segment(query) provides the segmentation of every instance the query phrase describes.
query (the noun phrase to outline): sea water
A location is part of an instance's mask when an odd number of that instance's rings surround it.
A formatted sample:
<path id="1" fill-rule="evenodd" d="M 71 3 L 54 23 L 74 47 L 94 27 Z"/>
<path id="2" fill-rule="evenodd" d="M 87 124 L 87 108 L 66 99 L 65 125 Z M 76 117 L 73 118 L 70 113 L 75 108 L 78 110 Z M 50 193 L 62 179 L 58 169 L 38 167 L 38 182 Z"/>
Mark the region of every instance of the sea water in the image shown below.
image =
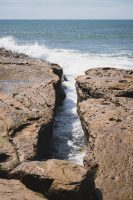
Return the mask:
<path id="1" fill-rule="evenodd" d="M 0 20 L 0 46 L 12 51 L 26 54 L 32 57 L 41 59 L 56 63 L 58 63 L 63 69 L 68 81 L 64 81 L 66 95 L 67 95 L 63 104 L 57 110 L 54 128 L 53 147 L 53 158 L 67 159 L 82 165 L 85 152 L 85 146 L 84 135 L 80 121 L 77 112 L 77 97 L 75 87 L 75 77 L 84 73 L 85 70 L 97 67 L 114 67 L 128 69 L 133 69 L 133 20 Z"/>

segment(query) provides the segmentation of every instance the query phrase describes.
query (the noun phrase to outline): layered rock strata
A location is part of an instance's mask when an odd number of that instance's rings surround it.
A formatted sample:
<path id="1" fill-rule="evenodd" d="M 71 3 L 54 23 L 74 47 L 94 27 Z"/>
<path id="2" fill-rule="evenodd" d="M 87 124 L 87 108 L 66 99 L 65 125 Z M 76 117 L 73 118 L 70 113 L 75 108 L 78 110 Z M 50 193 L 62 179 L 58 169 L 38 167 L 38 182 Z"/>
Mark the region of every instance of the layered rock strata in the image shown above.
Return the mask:
<path id="1" fill-rule="evenodd" d="M 78 77 L 76 81 L 76 85 L 78 97 L 78 111 L 82 124 L 88 143 L 88 150 L 86 155 L 84 159 L 84 163 L 86 168 L 90 169 L 94 172 L 95 176 L 95 181 L 97 192 L 94 199 L 115 200 L 129 200 L 133 199 L 133 71 L 129 71 L 120 69 L 102 68 L 97 68 L 86 71 L 85 75 Z"/>

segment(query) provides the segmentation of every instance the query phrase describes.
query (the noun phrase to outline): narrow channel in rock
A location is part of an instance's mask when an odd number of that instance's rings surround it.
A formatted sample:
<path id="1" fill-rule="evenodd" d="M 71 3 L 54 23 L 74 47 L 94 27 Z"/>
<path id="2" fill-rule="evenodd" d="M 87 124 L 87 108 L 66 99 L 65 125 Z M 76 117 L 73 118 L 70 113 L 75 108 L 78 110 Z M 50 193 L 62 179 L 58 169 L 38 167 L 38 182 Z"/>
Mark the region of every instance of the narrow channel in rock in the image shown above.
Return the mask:
<path id="1" fill-rule="evenodd" d="M 66 98 L 62 104 L 57 109 L 57 110 L 54 127 L 53 142 L 52 152 L 52 157 L 60 159 L 70 160 L 71 161 L 82 165 L 83 163 L 83 159 L 85 152 L 85 146 L 84 135 L 81 124 L 80 120 L 77 114 L 77 97 L 75 87 L 75 81 L 73 77 L 69 76 L 65 82 L 64 83 L 64 90 L 66 94 Z"/>

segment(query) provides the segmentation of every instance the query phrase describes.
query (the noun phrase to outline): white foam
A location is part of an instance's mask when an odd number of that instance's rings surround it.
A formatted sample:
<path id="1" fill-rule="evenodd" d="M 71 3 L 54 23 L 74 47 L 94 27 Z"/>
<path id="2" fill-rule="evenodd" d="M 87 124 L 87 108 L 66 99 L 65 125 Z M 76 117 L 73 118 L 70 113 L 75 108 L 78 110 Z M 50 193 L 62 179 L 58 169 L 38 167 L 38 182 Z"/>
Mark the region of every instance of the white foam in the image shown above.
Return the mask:
<path id="1" fill-rule="evenodd" d="M 0 39 L 0 47 L 3 47 L 14 52 L 24 53 L 25 54 L 32 57 L 46 60 L 50 62 L 57 63 L 64 68 L 64 72 L 68 77 L 68 81 L 64 83 L 67 85 L 66 94 L 67 92 L 67 97 L 62 108 L 58 112 L 57 121 L 57 125 L 55 129 L 56 138 L 59 143 L 55 144 L 56 156 L 63 153 L 63 151 L 69 151 L 69 160 L 76 162 L 83 165 L 83 160 L 84 152 L 79 151 L 84 145 L 83 137 L 83 133 L 80 121 L 78 118 L 76 111 L 76 102 L 77 100 L 75 88 L 75 77 L 79 75 L 84 73 L 85 70 L 96 67 L 115 67 L 128 69 L 129 68 L 133 68 L 133 58 L 129 58 L 125 56 L 121 56 L 121 53 L 118 53 L 115 57 L 115 53 L 114 55 L 103 54 L 105 55 L 97 54 L 83 53 L 79 51 L 68 50 L 62 49 L 50 49 L 45 46 L 41 46 L 37 43 L 33 44 L 22 45 L 17 43 L 14 38 L 10 37 L 5 37 Z M 68 152 L 64 152 L 64 158 Z M 68 137 L 67 144 L 66 143 L 66 137 Z M 67 131 L 68 128 L 71 131 Z M 64 141 L 62 140 L 64 136 Z"/>
<path id="2" fill-rule="evenodd" d="M 111 55 L 107 54 L 97 54 L 83 53 L 79 51 L 68 50 L 64 49 L 52 49 L 45 47 L 47 46 L 42 46 L 37 43 L 24 45 L 17 44 L 14 38 L 10 36 L 8 36 L 0 39 L 0 47 L 3 47 L 7 49 L 7 50 L 11 50 L 15 52 L 23 53 L 34 58 L 45 59 L 51 62 L 55 62 L 62 66 L 64 68 L 64 72 L 69 75 L 76 76 L 83 73 L 86 69 L 88 69 L 96 67 L 112 67 L 129 68 L 133 68 L 133 58 L 129 58 L 125 56 L 121 56 L 121 52 L 114 54 Z"/>

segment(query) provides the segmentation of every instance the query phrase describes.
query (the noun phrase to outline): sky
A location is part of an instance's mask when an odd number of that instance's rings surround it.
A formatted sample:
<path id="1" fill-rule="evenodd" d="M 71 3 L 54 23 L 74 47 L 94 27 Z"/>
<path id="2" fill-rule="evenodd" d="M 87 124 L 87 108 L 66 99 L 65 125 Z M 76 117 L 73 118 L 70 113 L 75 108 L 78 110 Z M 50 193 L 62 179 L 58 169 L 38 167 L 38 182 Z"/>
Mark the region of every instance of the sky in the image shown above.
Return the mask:
<path id="1" fill-rule="evenodd" d="M 133 19 L 133 0 L 0 0 L 0 19 Z"/>

